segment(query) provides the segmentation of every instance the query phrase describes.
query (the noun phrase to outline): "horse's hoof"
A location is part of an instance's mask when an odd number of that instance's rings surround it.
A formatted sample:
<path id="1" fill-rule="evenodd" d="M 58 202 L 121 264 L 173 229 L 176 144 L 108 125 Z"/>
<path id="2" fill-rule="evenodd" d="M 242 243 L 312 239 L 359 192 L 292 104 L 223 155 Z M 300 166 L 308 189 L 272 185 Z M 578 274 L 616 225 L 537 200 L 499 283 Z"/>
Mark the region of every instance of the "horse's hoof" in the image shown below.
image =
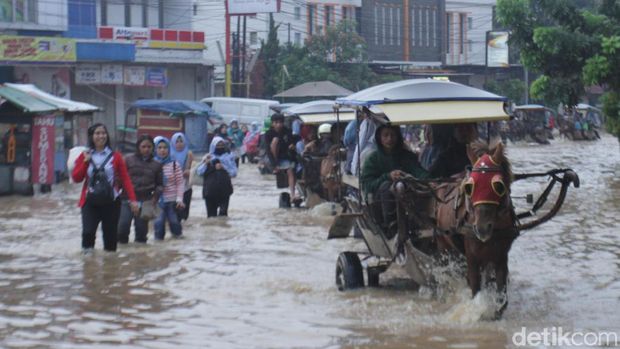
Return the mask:
<path id="1" fill-rule="evenodd" d="M 499 309 L 495 311 L 494 317 L 494 321 L 502 320 L 501 319 L 502 317 L 505 310 L 506 310 L 508 303 L 506 300 Z"/>

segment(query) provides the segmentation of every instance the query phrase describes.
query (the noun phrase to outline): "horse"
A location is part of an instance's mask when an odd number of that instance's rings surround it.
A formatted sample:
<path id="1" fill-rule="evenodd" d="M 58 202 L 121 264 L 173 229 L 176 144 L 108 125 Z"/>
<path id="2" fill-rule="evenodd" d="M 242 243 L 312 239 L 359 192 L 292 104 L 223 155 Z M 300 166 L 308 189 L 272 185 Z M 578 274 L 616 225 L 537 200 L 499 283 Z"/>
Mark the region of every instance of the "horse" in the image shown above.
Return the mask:
<path id="1" fill-rule="evenodd" d="M 444 232 L 436 237 L 437 249 L 443 253 L 456 252 L 464 255 L 467 267 L 467 280 L 473 298 L 480 291 L 483 273 L 490 267 L 494 267 L 496 288 L 499 298 L 503 304 L 496 316 L 500 317 L 507 304 L 508 254 L 513 242 L 518 235 L 514 210 L 510 196 L 510 186 L 513 180 L 510 163 L 505 155 L 503 144 L 499 143 L 491 153 L 485 143 L 475 143 L 468 147 L 467 154 L 473 166 L 460 181 L 435 185 L 434 190 L 436 197 L 434 215 L 437 231 Z"/>
<path id="2" fill-rule="evenodd" d="M 344 159 L 346 156 L 346 150 L 341 149 L 340 145 L 333 145 L 321 162 L 320 171 L 320 178 L 323 191 L 323 197 L 327 199 L 328 201 L 333 202 L 338 199 L 340 191 L 342 190 L 342 179 L 339 166 L 340 166 L 340 159 Z"/>

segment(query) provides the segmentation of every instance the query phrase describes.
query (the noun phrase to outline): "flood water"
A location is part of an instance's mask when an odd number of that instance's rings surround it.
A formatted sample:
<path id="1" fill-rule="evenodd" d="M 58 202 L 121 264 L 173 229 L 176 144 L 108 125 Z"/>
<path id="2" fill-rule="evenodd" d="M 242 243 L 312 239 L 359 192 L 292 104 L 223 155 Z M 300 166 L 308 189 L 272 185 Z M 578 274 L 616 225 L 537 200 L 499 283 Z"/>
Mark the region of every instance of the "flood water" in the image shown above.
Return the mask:
<path id="1" fill-rule="evenodd" d="M 570 190 L 562 211 L 551 221 L 518 237 L 510 253 L 509 305 L 501 321 L 479 320 L 486 306 L 484 296 L 471 300 L 464 280 L 455 280 L 452 292 L 438 299 L 419 291 L 396 271 L 382 276 L 382 287 L 339 293 L 334 284 L 335 261 L 341 251 L 365 251 L 361 240 L 325 240 L 330 217 L 311 210 L 279 210 L 274 178 L 260 176 L 254 166 L 242 165 L 231 202 L 230 219 L 207 219 L 200 187 L 195 187 L 190 219 L 184 226 L 185 239 L 153 243 L 151 229 L 147 246 L 128 244 L 115 253 L 104 253 L 99 232 L 94 254 L 84 256 L 81 252 L 81 223 L 77 202 L 80 186 L 65 184 L 54 187 L 54 193 L 32 197 L 0 197 L 0 348 L 454 348 L 511 348 L 513 335 L 525 326 L 529 332 L 561 327 L 566 331 L 611 331 L 620 334 L 620 148 L 616 139 L 607 135 L 599 142 L 573 142 L 557 140 L 549 146 L 510 144 L 507 151 L 515 172 L 540 171 L 560 167 L 572 167 L 581 177 L 581 188 Z M 541 192 L 545 179 L 513 184 L 514 196 Z"/>

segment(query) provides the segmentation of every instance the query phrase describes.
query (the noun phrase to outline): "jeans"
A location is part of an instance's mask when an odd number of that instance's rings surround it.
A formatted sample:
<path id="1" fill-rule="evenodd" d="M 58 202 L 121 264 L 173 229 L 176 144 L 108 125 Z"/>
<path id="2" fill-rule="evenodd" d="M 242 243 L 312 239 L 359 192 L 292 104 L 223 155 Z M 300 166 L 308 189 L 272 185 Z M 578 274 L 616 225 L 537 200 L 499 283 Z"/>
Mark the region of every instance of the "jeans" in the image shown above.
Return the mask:
<path id="1" fill-rule="evenodd" d="M 205 198 L 205 202 L 207 211 L 207 217 L 227 216 L 227 212 L 229 203 L 229 196 L 222 198 L 217 198 L 211 197 Z M 218 212 L 218 207 L 219 209 L 219 215 Z"/>
<path id="2" fill-rule="evenodd" d="M 90 205 L 87 201 L 81 209 L 82 227 L 82 248 L 87 249 L 94 248 L 97 229 L 100 222 L 102 226 L 104 247 L 105 251 L 116 251 L 117 247 L 117 232 L 120 207 L 120 200 L 118 199 L 111 204 L 102 206 L 96 206 Z"/>
<path id="3" fill-rule="evenodd" d="M 172 234 L 177 237 L 182 235 L 182 227 L 178 220 L 176 209 L 176 202 L 165 202 L 162 207 L 161 212 L 159 216 L 154 223 L 154 231 L 155 239 L 159 240 L 163 240 L 165 236 L 165 225 L 166 219 L 169 223 L 169 226 Z"/>
<path id="4" fill-rule="evenodd" d="M 121 243 L 128 243 L 130 231 L 131 221 L 134 220 L 135 236 L 135 242 L 147 243 L 148 225 L 148 221 L 141 219 L 133 214 L 129 205 L 129 201 L 123 200 L 121 204 L 120 217 L 118 225 L 118 241 Z"/>

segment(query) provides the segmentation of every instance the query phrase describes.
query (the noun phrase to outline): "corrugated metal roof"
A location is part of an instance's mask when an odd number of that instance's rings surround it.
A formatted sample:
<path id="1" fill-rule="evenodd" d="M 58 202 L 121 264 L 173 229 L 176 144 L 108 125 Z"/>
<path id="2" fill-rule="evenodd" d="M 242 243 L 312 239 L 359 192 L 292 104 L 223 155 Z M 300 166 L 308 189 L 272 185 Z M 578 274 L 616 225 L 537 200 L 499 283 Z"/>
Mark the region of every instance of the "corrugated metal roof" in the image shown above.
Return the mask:
<path id="1" fill-rule="evenodd" d="M 35 85 L 29 84 L 18 84 L 6 83 L 5 86 L 23 92 L 34 98 L 36 98 L 43 102 L 51 105 L 55 107 L 54 110 L 66 111 L 74 113 L 79 112 L 90 112 L 99 111 L 98 107 L 87 103 L 75 101 L 55 96 L 37 88 Z"/>

